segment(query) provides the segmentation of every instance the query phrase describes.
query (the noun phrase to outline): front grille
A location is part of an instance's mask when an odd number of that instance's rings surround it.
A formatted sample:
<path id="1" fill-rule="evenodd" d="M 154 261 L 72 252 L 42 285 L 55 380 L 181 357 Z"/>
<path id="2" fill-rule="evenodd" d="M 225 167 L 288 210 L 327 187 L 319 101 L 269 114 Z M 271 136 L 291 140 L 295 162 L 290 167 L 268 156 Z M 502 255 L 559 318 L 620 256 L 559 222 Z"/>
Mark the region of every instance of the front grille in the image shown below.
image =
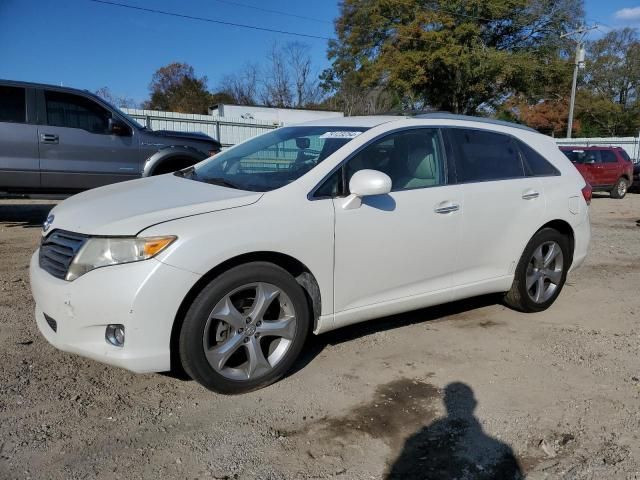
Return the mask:
<path id="1" fill-rule="evenodd" d="M 48 314 L 43 314 L 46 321 L 50 327 L 54 332 L 57 332 L 57 324 L 56 320 L 55 320 L 47 315 Z"/>
<path id="2" fill-rule="evenodd" d="M 60 230 L 56 230 L 42 239 L 39 255 L 39 266 L 55 277 L 65 279 L 67 273 L 72 260 L 89 237 L 85 235 Z"/>

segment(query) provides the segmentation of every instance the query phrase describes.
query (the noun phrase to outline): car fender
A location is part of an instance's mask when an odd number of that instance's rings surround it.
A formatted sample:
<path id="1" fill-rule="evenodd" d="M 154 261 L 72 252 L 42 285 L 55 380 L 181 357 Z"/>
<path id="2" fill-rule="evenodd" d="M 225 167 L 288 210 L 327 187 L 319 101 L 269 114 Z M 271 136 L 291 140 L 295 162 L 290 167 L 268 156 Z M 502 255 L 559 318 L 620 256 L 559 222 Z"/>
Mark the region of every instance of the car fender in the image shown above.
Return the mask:
<path id="1" fill-rule="evenodd" d="M 158 165 L 171 158 L 176 157 L 193 159 L 195 164 L 207 158 L 207 154 L 195 148 L 188 146 L 169 146 L 159 150 L 152 155 L 145 161 L 142 174 L 143 177 L 150 176 Z"/>

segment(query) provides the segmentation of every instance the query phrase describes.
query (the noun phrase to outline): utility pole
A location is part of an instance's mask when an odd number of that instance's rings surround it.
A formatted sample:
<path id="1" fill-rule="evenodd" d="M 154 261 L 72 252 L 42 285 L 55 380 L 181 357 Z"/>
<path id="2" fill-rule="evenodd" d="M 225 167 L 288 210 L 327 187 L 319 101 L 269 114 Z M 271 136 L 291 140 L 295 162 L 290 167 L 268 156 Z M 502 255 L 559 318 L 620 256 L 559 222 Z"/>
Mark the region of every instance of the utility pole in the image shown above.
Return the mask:
<path id="1" fill-rule="evenodd" d="M 573 121 L 577 84 L 578 70 L 585 67 L 585 56 L 584 41 L 588 32 L 599 27 L 596 25 L 589 27 L 583 25 L 578 29 L 561 35 L 561 38 L 577 36 L 576 47 L 571 95 L 567 131 L 566 138 L 572 138 L 572 133 Z"/>

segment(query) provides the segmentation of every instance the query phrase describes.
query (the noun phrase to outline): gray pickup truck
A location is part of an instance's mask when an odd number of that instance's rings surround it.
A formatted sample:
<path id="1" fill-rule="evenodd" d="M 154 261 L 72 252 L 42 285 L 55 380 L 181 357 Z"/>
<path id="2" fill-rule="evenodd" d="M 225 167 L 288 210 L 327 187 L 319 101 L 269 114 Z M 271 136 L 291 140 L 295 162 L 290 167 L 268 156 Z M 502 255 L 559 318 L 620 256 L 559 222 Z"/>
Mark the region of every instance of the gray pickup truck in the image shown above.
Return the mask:
<path id="1" fill-rule="evenodd" d="M 220 151 L 220 143 L 205 134 L 167 131 L 153 131 L 143 126 L 116 108 L 90 92 L 50 85 L 0 80 L 0 192 L 25 194 L 34 193 L 71 193 L 125 180 L 167 173 L 190 166 Z"/>

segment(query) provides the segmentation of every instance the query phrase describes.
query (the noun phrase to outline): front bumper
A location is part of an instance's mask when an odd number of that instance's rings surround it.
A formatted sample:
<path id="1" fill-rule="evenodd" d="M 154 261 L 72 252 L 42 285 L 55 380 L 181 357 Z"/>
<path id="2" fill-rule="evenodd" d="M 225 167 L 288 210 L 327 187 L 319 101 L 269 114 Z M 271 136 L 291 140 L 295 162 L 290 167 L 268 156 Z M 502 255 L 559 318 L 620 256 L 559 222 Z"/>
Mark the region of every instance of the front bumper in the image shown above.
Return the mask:
<path id="1" fill-rule="evenodd" d="M 162 263 L 154 259 L 138 262 L 96 269 L 71 282 L 64 281 L 54 277 L 39 267 L 37 250 L 31 258 L 30 269 L 31 288 L 36 304 L 36 322 L 43 336 L 56 348 L 139 373 L 166 371 L 170 369 L 170 340 L 173 323 L 180 304 L 200 276 Z M 125 342 L 123 347 L 115 347 L 105 341 L 105 329 L 108 324 L 123 324 L 125 328 Z M 45 314 L 56 321 L 57 327 L 55 332 L 45 319 Z"/>

